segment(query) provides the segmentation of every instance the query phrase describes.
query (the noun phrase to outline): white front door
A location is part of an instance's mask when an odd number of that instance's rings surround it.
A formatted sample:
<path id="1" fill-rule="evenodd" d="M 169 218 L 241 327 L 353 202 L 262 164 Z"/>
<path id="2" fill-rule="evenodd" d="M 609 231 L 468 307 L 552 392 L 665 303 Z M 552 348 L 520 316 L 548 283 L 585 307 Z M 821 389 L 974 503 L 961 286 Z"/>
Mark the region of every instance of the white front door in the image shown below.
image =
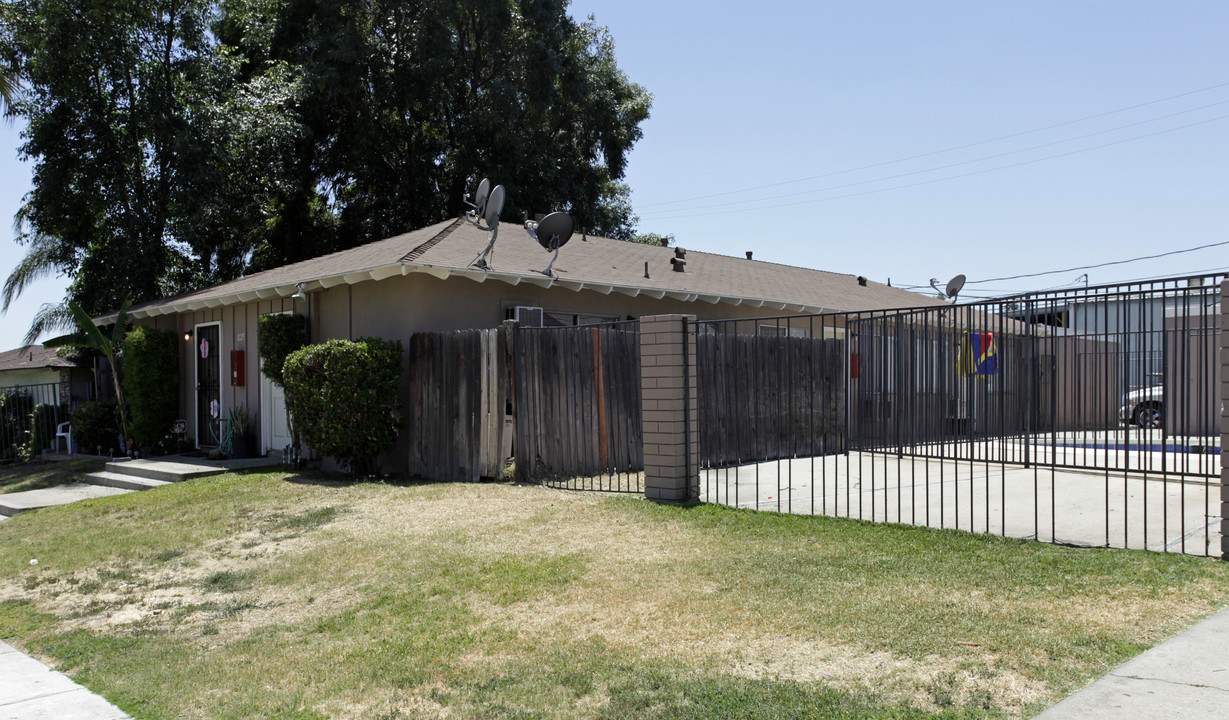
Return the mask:
<path id="1" fill-rule="evenodd" d="M 271 450 L 280 451 L 291 443 L 292 438 L 290 433 L 283 389 L 275 384 L 262 372 L 260 376 L 261 384 L 261 413 L 263 452 Z"/>

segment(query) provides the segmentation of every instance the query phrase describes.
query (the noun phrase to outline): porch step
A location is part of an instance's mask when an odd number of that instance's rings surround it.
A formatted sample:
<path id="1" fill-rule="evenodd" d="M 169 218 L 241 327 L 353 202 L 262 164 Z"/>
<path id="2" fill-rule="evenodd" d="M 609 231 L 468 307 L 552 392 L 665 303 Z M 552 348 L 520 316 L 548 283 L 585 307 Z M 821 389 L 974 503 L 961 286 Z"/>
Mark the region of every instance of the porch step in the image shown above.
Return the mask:
<path id="1" fill-rule="evenodd" d="M 87 474 L 84 478 L 84 482 L 95 485 L 132 490 L 145 490 L 164 485 L 171 484 L 171 481 L 147 478 L 136 475 L 106 471 Z"/>
<path id="2" fill-rule="evenodd" d="M 165 461 L 149 460 L 140 459 L 106 463 L 106 472 L 110 473 L 166 482 L 179 482 L 190 479 L 220 474 L 226 472 L 224 468 Z"/>

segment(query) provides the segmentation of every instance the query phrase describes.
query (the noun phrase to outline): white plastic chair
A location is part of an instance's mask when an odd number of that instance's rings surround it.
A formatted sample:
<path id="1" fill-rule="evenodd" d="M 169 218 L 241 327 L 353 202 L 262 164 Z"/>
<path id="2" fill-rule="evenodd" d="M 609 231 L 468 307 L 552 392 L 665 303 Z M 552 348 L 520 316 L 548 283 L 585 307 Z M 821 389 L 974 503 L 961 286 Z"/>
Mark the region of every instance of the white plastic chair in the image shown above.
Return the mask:
<path id="1" fill-rule="evenodd" d="M 59 439 L 64 437 L 67 454 L 75 454 L 75 447 L 73 443 L 71 431 L 71 422 L 65 422 L 57 425 L 56 440 L 56 450 L 59 451 Z"/>

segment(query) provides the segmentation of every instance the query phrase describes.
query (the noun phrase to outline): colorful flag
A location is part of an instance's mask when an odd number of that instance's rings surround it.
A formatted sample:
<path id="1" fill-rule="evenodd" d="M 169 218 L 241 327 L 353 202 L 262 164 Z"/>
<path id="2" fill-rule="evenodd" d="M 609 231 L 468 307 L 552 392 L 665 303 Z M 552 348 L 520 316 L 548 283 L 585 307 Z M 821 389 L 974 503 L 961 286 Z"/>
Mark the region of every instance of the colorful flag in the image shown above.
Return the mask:
<path id="1" fill-rule="evenodd" d="M 982 376 L 997 375 L 997 356 L 993 333 L 966 333 L 962 336 L 958 358 L 957 372 L 961 376 Z"/>

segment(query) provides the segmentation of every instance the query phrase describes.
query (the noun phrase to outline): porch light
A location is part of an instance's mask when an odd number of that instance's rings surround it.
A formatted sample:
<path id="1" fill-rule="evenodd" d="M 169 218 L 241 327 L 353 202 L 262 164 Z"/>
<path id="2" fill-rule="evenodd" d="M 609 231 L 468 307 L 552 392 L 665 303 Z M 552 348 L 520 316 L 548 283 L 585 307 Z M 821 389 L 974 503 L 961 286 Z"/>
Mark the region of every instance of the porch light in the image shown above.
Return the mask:
<path id="1" fill-rule="evenodd" d="M 192 332 L 193 331 L 189 330 L 184 332 L 184 340 L 188 342 L 191 342 L 192 338 Z"/>

